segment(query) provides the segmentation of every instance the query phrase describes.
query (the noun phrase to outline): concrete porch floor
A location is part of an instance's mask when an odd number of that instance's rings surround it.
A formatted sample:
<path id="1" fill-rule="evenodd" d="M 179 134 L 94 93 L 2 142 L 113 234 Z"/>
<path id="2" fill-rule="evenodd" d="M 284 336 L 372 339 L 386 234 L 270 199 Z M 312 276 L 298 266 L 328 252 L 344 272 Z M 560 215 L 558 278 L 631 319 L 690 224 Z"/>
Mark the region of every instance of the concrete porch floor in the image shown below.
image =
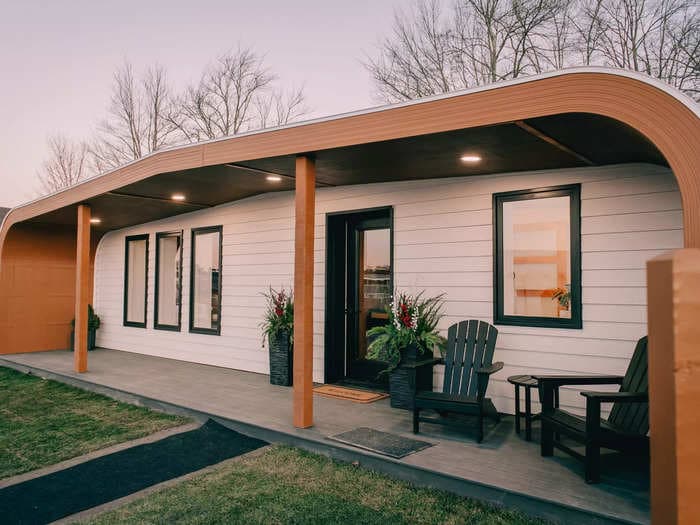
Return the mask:
<path id="1" fill-rule="evenodd" d="M 99 349 L 88 354 L 88 373 L 78 375 L 72 371 L 72 353 L 60 351 L 0 356 L 0 365 L 59 380 L 122 399 L 166 410 L 214 418 L 236 429 L 272 442 L 284 442 L 344 460 L 358 461 L 365 466 L 423 485 L 436 487 L 515 508 L 562 523 L 649 523 L 649 480 L 646 465 L 632 465 L 613 454 L 604 460 L 603 483 L 588 486 L 583 480 L 581 463 L 560 453 L 554 458 L 540 458 L 537 438 L 529 443 L 514 434 L 512 417 L 504 417 L 499 424 L 489 423 L 483 444 L 476 444 L 472 432 L 467 428 L 422 424 L 419 438 L 435 444 L 430 448 L 397 460 L 330 441 L 327 437 L 362 426 L 412 437 L 410 413 L 390 408 L 388 400 L 362 404 L 314 396 L 315 426 L 309 429 L 295 429 L 292 424 L 292 397 L 290 388 L 269 385 L 268 376 L 234 370 L 112 350 Z"/>

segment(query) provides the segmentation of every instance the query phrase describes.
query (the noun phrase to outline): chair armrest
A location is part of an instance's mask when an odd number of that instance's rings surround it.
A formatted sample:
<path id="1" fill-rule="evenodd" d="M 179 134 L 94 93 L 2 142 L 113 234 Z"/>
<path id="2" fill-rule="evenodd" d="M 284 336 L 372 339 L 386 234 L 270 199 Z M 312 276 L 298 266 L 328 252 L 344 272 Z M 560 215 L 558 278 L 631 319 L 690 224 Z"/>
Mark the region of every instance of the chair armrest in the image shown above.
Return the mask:
<path id="1" fill-rule="evenodd" d="M 533 375 L 532 377 L 536 379 L 540 386 L 551 387 L 556 387 L 566 385 L 586 385 L 609 384 L 622 384 L 623 376 L 603 375 L 590 376 L 570 375 Z"/>
<path id="2" fill-rule="evenodd" d="M 596 400 L 601 403 L 622 402 L 635 402 L 637 403 L 648 402 L 648 392 L 606 392 L 584 391 L 579 393 L 588 399 Z"/>
<path id="3" fill-rule="evenodd" d="M 486 374 L 490 375 L 500 370 L 504 367 L 504 362 L 495 362 L 488 366 L 479 368 L 475 371 L 479 374 Z"/>
<path id="4" fill-rule="evenodd" d="M 539 392 L 542 409 L 542 413 L 547 414 L 552 412 L 558 406 L 559 392 L 559 387 L 566 385 L 589 385 L 612 384 L 622 384 L 623 376 L 603 375 L 590 376 L 572 375 L 533 375 L 532 377 L 538 381 Z"/>
<path id="5" fill-rule="evenodd" d="M 502 369 L 505 364 L 502 362 L 495 362 L 488 366 L 475 369 L 477 384 L 477 400 L 483 400 L 485 396 L 490 375 Z"/>

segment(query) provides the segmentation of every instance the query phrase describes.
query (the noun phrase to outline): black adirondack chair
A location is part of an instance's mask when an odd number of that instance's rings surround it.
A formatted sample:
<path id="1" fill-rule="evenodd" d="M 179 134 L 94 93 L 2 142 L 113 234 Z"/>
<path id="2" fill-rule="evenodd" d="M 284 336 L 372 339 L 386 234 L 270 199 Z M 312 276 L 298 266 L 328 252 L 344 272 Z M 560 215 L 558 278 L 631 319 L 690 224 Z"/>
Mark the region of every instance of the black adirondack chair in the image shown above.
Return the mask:
<path id="1" fill-rule="evenodd" d="M 499 420 L 498 412 L 490 399 L 485 397 L 490 375 L 504 367 L 502 362 L 492 363 L 498 331 L 495 327 L 486 322 L 475 320 L 465 320 L 451 326 L 448 330 L 447 347 L 444 361 L 445 372 L 442 392 L 423 391 L 416 393 L 413 420 L 413 432 L 418 434 L 420 421 L 444 424 L 442 419 L 420 417 L 421 409 L 433 409 L 442 415 L 450 412 L 478 416 L 478 428 L 477 443 L 483 441 L 483 418 L 489 416 Z"/>
<path id="2" fill-rule="evenodd" d="M 542 418 L 541 456 L 552 456 L 555 447 L 583 461 L 585 466 L 585 479 L 588 484 L 600 482 L 600 447 L 648 455 L 649 445 L 647 434 L 649 429 L 648 407 L 647 352 L 647 337 L 643 337 L 638 342 L 625 376 L 533 376 L 538 380 L 542 407 Z M 585 418 L 555 407 L 555 394 L 562 385 L 597 385 L 602 384 L 621 384 L 619 392 L 600 392 L 584 391 L 580 394 L 586 398 L 586 414 Z M 561 443 L 561 436 L 566 436 L 585 445 L 585 454 L 580 453 Z M 602 403 L 614 403 L 607 420 L 601 418 L 601 407 Z"/>

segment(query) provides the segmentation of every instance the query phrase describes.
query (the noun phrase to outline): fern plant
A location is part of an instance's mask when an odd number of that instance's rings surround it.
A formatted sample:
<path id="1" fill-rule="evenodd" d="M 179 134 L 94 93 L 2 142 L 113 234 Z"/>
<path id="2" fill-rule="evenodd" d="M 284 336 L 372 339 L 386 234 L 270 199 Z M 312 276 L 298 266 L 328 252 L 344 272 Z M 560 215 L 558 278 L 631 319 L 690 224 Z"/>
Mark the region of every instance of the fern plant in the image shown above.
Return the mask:
<path id="1" fill-rule="evenodd" d="M 387 308 L 388 320 L 387 324 L 373 328 L 367 331 L 367 336 L 370 341 L 367 354 L 368 358 L 387 362 L 387 367 L 383 373 L 390 372 L 400 364 L 405 350 L 412 345 L 416 346 L 418 355 L 431 355 L 436 347 L 441 353 L 445 351 L 446 340 L 438 331 L 437 326 L 443 315 L 444 293 L 434 297 L 424 298 L 422 292 L 414 296 L 403 292 L 395 292 L 393 300 Z"/>

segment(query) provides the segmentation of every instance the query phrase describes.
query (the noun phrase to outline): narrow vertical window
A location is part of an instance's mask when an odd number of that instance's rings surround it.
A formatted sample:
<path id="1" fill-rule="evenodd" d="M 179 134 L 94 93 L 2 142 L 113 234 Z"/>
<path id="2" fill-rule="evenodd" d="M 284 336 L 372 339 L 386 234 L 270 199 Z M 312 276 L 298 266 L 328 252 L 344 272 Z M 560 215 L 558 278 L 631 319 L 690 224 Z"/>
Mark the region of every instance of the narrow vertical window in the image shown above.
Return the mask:
<path id="1" fill-rule="evenodd" d="M 156 268 L 154 314 L 155 320 L 153 326 L 157 329 L 179 331 L 181 324 L 181 299 L 182 267 L 182 246 L 183 236 L 181 232 L 162 232 L 156 234 Z"/>
<path id="2" fill-rule="evenodd" d="M 192 243 L 190 289 L 190 332 L 219 335 L 221 327 L 221 259 L 222 226 L 192 229 Z"/>
<path id="3" fill-rule="evenodd" d="M 147 297 L 148 259 L 148 235 L 126 236 L 125 247 L 125 271 L 124 294 L 124 326 L 146 327 Z"/>
<path id="4" fill-rule="evenodd" d="M 569 328 L 581 328 L 580 199 L 580 185 L 559 187 L 494 194 L 494 273 L 496 280 L 494 291 L 494 323 L 512 325 Z"/>

